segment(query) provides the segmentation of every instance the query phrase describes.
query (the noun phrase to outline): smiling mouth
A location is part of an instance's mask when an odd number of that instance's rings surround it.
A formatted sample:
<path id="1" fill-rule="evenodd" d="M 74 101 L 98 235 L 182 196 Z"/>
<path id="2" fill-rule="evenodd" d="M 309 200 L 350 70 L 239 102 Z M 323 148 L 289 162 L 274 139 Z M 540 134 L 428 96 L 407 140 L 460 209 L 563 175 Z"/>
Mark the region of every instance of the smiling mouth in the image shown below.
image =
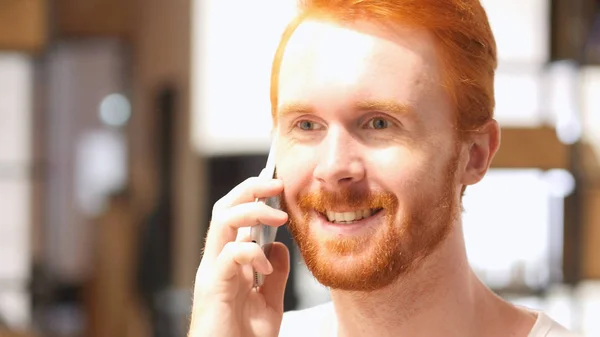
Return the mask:
<path id="1" fill-rule="evenodd" d="M 377 208 L 373 209 L 366 209 L 348 212 L 336 212 L 332 211 L 318 212 L 323 216 L 330 222 L 336 224 L 351 224 L 370 217 L 378 213 L 384 209 L 382 208 Z"/>

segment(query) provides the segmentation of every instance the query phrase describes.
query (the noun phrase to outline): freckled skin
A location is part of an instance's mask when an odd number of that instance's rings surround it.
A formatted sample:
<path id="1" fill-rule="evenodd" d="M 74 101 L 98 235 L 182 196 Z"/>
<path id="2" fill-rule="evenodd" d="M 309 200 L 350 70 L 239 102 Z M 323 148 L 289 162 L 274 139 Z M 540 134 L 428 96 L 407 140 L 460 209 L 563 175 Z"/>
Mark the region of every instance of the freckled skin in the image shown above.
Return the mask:
<path id="1" fill-rule="evenodd" d="M 356 290 L 374 289 L 388 284 L 413 267 L 416 262 L 425 257 L 442 241 L 457 213 L 455 173 L 458 157 L 451 108 L 445 93 L 439 84 L 440 72 L 432 38 L 426 32 L 409 29 L 384 30 L 367 22 L 353 23 L 351 28 L 324 22 L 310 21 L 301 25 L 289 41 L 281 66 L 279 88 L 279 107 L 298 105 L 305 106 L 305 110 L 289 111 L 277 116 L 278 138 L 278 176 L 285 182 L 284 205 L 291 218 L 290 226 L 312 272 L 322 284 Z M 297 203 L 303 194 L 320 193 L 336 194 L 346 190 L 391 194 L 397 205 L 384 210 L 385 216 L 371 231 L 346 237 L 336 236 L 316 224 L 317 214 L 300 208 Z M 355 109 L 357 103 L 369 101 L 389 102 L 411 108 L 408 113 Z M 339 239 L 361 241 L 353 254 L 341 254 L 326 248 Z M 384 276 L 380 270 L 394 263 L 398 265 Z"/>

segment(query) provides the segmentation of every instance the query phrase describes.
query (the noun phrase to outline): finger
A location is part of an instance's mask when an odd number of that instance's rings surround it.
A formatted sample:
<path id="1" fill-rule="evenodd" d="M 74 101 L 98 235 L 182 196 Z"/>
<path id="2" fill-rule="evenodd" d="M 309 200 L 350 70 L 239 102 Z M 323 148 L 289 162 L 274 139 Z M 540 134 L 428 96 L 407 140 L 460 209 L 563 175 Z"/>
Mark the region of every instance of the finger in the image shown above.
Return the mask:
<path id="1" fill-rule="evenodd" d="M 272 226 L 280 226 L 288 220 L 288 214 L 281 210 L 269 206 L 261 202 L 250 202 L 231 207 L 228 211 L 219 216 L 219 222 L 223 225 L 228 226 L 237 230 L 242 227 L 249 227 L 261 224 Z"/>
<path id="2" fill-rule="evenodd" d="M 268 260 L 260 246 L 251 242 L 231 242 L 226 244 L 221 253 L 217 259 L 216 270 L 216 282 L 218 283 L 229 284 L 229 282 L 237 282 L 237 278 L 243 265 L 251 265 L 257 271 L 264 274 L 268 274 L 272 272 L 272 265 Z"/>
<path id="3" fill-rule="evenodd" d="M 251 227 L 243 227 L 238 229 L 237 235 L 235 241 L 238 242 L 247 242 L 251 241 Z"/>
<path id="4" fill-rule="evenodd" d="M 259 291 L 263 294 L 268 305 L 278 312 L 283 312 L 284 297 L 285 289 L 289 274 L 290 268 L 290 257 L 288 248 L 283 244 L 279 242 L 275 242 L 271 248 L 270 257 L 270 261 L 272 265 L 273 272 L 265 276 L 265 280 Z"/>
<path id="5" fill-rule="evenodd" d="M 280 226 L 287 222 L 288 218 L 287 213 L 259 202 L 250 202 L 233 206 L 228 210 L 223 212 L 214 219 L 209 230 L 209 237 L 206 243 L 205 253 L 214 256 L 218 255 L 225 245 L 229 242 L 236 241 L 239 228 L 254 226 L 259 224 L 263 224 L 271 226 Z"/>
<path id="6" fill-rule="evenodd" d="M 266 177 L 265 174 L 267 173 L 267 169 L 265 168 L 263 168 L 259 174 L 258 177 L 262 179 L 267 178 L 269 179 L 273 177 Z"/>
<path id="7" fill-rule="evenodd" d="M 253 177 L 246 180 L 238 185 L 216 203 L 213 209 L 213 213 L 220 210 L 226 209 L 235 205 L 254 201 L 258 198 L 266 198 L 274 196 L 282 192 L 283 190 L 283 184 L 281 180 L 277 179 L 269 179 Z"/>

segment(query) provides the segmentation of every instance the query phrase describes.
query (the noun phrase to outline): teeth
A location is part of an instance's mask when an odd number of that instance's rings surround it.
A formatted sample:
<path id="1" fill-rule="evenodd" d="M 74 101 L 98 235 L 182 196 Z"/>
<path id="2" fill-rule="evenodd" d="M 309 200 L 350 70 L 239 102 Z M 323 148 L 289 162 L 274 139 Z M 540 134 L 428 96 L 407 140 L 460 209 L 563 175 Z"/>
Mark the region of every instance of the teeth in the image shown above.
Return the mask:
<path id="1" fill-rule="evenodd" d="M 350 222 L 357 221 L 372 215 L 372 210 L 368 209 L 363 209 L 365 210 L 361 210 L 353 212 L 344 212 L 340 213 L 331 211 L 327 211 L 326 214 L 327 217 L 330 222 L 346 222 L 344 223 Z"/>
<path id="2" fill-rule="evenodd" d="M 372 213 L 371 210 L 367 209 L 366 209 L 362 211 L 362 217 L 365 218 L 369 217 L 371 214 Z"/>
<path id="3" fill-rule="evenodd" d="M 356 217 L 356 213 L 354 212 L 344 212 L 343 215 L 344 221 L 353 221 Z M 362 212 L 359 213 L 362 215 Z"/>

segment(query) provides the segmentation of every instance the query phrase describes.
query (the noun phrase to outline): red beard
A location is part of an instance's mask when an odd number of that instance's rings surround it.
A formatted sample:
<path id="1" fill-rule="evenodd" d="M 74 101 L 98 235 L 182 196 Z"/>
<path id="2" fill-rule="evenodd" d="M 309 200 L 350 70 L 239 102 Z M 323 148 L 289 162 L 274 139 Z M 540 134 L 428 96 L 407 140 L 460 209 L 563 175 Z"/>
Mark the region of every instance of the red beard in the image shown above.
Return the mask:
<path id="1" fill-rule="evenodd" d="M 442 243 L 450 231 L 458 212 L 455 196 L 454 178 L 458 163 L 458 155 L 455 155 L 447 166 L 441 189 L 427 194 L 417 192 L 411 199 L 409 204 L 399 211 L 399 203 L 397 197 L 389 192 L 366 192 L 350 188 L 334 193 L 324 191 L 298 195 L 297 200 L 301 215 L 293 214 L 283 199 L 281 208 L 289 214 L 289 229 L 298 245 L 308 268 L 320 283 L 333 289 L 353 291 L 373 291 L 387 286 L 402 276 L 412 271 Z M 351 209 L 382 209 L 384 222 L 371 233 L 364 235 L 341 238 L 337 237 L 318 237 L 310 228 L 311 215 L 316 211 L 323 214 L 327 210 L 339 209 L 339 207 Z M 351 263 L 339 263 L 344 259 L 350 258 Z"/>

